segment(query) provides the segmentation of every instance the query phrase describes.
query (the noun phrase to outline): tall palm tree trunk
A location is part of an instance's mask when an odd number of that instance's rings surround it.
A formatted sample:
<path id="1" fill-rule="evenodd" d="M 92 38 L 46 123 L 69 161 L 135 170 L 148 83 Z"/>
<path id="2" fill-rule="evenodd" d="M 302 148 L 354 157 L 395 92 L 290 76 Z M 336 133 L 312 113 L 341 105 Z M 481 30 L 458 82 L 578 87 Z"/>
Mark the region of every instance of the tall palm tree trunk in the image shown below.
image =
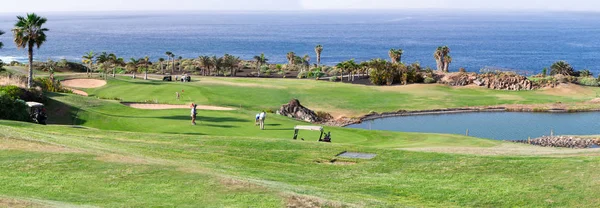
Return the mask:
<path id="1" fill-rule="evenodd" d="M 28 58 L 29 64 L 28 79 L 27 86 L 28 88 L 32 88 L 33 86 L 33 44 L 29 44 L 28 49 Z"/>
<path id="2" fill-rule="evenodd" d="M 148 77 L 147 70 L 148 72 L 147 68 L 144 72 L 144 80 L 148 80 Z"/>

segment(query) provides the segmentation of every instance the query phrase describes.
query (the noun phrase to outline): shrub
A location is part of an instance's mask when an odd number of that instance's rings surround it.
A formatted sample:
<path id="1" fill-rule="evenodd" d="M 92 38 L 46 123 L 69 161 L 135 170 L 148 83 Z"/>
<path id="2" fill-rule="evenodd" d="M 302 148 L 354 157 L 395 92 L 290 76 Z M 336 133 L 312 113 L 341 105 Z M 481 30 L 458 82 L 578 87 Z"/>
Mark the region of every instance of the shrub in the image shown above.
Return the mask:
<path id="1" fill-rule="evenodd" d="M 598 80 L 592 77 L 582 77 L 577 80 L 577 82 L 578 84 L 588 86 L 600 86 Z"/>
<path id="2" fill-rule="evenodd" d="M 33 101 L 37 102 L 44 103 L 46 100 L 41 91 L 33 89 L 27 89 L 18 87 L 18 86 L 9 85 L 7 86 L 0 86 L 0 92 L 5 94 L 10 97 L 14 99 L 20 99 L 26 101 Z"/>
<path id="3" fill-rule="evenodd" d="M 71 91 L 62 87 L 59 80 L 53 83 L 49 78 L 35 78 L 34 83 L 35 81 L 36 86 L 39 86 L 43 91 L 52 92 L 66 93 L 70 93 Z"/>
<path id="4" fill-rule="evenodd" d="M 326 121 L 334 119 L 332 118 L 334 117 L 330 114 L 326 112 L 321 111 L 317 111 L 316 113 L 315 111 L 316 115 L 320 121 Z"/>
<path id="5" fill-rule="evenodd" d="M 585 69 L 583 70 L 581 70 L 578 72 L 580 77 L 589 77 L 594 75 L 589 71 L 590 70 Z"/>
<path id="6" fill-rule="evenodd" d="M 462 68 L 459 68 L 459 72 L 464 73 L 466 73 L 466 69 L 464 67 L 460 67 Z"/>
<path id="7" fill-rule="evenodd" d="M 16 61 L 11 61 L 10 64 L 10 66 L 19 66 L 22 64 L 20 62 Z"/>
<path id="8" fill-rule="evenodd" d="M 307 72 L 303 72 L 305 71 L 298 73 L 297 78 L 300 79 L 307 78 Z"/>
<path id="9" fill-rule="evenodd" d="M 0 92 L 0 106 L 3 106 L 0 109 L 0 119 L 12 120 L 21 121 L 31 121 L 29 114 L 27 110 L 28 108 L 24 101 L 19 99 L 15 99 L 4 92 Z"/>
<path id="10" fill-rule="evenodd" d="M 333 76 L 329 78 L 329 81 L 334 82 L 340 81 L 339 80 L 337 76 Z"/>
<path id="11" fill-rule="evenodd" d="M 436 83 L 436 80 L 435 79 L 430 77 L 426 77 L 424 80 L 424 83 L 427 84 L 431 84 Z"/>

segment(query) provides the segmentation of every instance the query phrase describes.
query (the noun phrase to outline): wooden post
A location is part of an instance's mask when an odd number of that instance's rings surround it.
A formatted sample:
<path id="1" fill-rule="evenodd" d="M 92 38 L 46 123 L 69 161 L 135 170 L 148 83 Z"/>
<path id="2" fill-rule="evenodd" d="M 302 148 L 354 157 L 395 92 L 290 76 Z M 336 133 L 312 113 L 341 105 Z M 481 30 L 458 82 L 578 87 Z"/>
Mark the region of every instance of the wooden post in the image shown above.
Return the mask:
<path id="1" fill-rule="evenodd" d="M 466 136 L 469 136 L 469 129 L 467 129 L 466 132 Z"/>
<path id="2" fill-rule="evenodd" d="M 551 131 L 551 132 L 550 136 L 553 137 L 554 136 L 554 132 L 552 128 Z"/>
<path id="3" fill-rule="evenodd" d="M 528 137 L 528 144 L 531 144 L 531 137 Z"/>

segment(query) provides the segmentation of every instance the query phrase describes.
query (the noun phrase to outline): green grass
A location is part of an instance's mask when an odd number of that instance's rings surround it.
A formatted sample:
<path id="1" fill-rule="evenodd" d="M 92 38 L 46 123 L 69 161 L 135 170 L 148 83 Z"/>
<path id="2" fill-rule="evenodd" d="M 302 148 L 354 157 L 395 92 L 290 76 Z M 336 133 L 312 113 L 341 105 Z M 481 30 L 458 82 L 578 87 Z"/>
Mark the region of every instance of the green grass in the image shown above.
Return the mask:
<path id="1" fill-rule="evenodd" d="M 255 110 L 270 109 L 275 109 L 293 98 L 297 98 L 305 105 L 310 108 L 333 113 L 335 115 L 360 116 L 372 111 L 381 112 L 393 112 L 399 110 L 421 110 L 445 108 L 507 104 L 535 104 L 560 102 L 565 103 L 588 101 L 595 98 L 600 89 L 596 88 L 588 88 L 574 96 L 572 93 L 550 95 L 540 91 L 522 91 L 518 92 L 468 88 L 457 88 L 439 85 L 414 85 L 406 87 L 381 87 L 334 83 L 311 80 L 229 78 L 207 78 L 201 77 L 199 82 L 185 83 L 166 83 L 159 81 L 132 80 L 124 77 L 110 80 L 108 85 L 102 88 L 86 90 L 91 96 L 107 98 L 117 98 L 131 102 L 157 101 L 161 103 L 179 104 L 193 101 L 205 104 L 238 107 Z M 184 90 L 182 101 L 175 101 L 175 93 Z"/>
<path id="2" fill-rule="evenodd" d="M 285 205 L 288 194 L 312 195 L 335 206 L 341 204 L 368 207 L 402 206 L 485 207 L 538 207 L 543 206 L 566 207 L 583 207 L 597 204 L 599 159 L 591 157 L 563 158 L 517 157 L 491 157 L 409 152 L 390 149 L 341 144 L 326 144 L 254 137 L 195 136 L 165 134 L 120 132 L 90 129 L 78 129 L 65 126 L 52 126 L 44 127 L 12 122 L 0 121 L 0 137 L 42 145 L 68 147 L 71 153 L 46 151 L 42 149 L 0 151 L 0 163 L 4 168 L 0 169 L 0 195 L 22 198 L 40 199 L 73 204 L 113 207 L 136 206 L 245 207 L 275 207 Z M 346 150 L 379 154 L 374 160 L 341 160 L 356 163 L 352 165 L 330 165 L 325 162 L 335 159 L 335 155 Z M 120 159 L 112 161 L 102 159 L 104 155 L 123 155 Z M 234 183 L 222 182 L 229 179 L 238 181 Z"/>
<path id="3" fill-rule="evenodd" d="M 518 103 L 573 102 L 591 99 L 592 95 L 562 96 L 548 96 L 540 92 L 510 92 L 437 86 L 381 88 L 304 80 L 272 80 L 208 78 L 192 83 L 166 83 L 155 81 L 132 81 L 121 77 L 102 88 L 86 90 L 94 96 L 134 101 L 157 100 L 164 103 L 183 104 L 188 102 L 186 95 L 201 104 L 237 107 L 235 111 L 199 111 L 199 126 L 189 125 L 189 110 L 144 110 L 129 108 L 117 102 L 65 94 L 49 94 L 49 122 L 62 125 L 41 126 L 0 120 L 0 172 L 0 207 L 4 199 L 16 199 L 55 206 L 87 205 L 105 207 L 281 207 L 292 204 L 294 196 L 323 206 L 394 207 L 414 206 L 421 207 L 588 207 L 598 204 L 599 158 L 585 156 L 563 157 L 484 156 L 403 151 L 398 148 L 437 147 L 468 147 L 477 148 L 496 147 L 503 142 L 453 135 L 408 133 L 325 127 L 333 136 L 333 144 L 317 143 L 318 132 L 300 132 L 305 141 L 292 141 L 293 126 L 305 123 L 270 114 L 267 120 L 267 128 L 264 132 L 254 126 L 253 117 L 258 110 L 275 108 L 291 98 L 298 98 L 309 107 L 357 115 L 370 111 L 392 111 L 400 109 L 425 109 L 479 105 L 495 102 Z M 374 153 L 378 156 L 372 160 L 344 159 L 335 156 L 344 151 Z M 185 90 L 183 101 L 174 101 L 175 91 Z M 83 126 L 75 129 L 72 124 Z"/>

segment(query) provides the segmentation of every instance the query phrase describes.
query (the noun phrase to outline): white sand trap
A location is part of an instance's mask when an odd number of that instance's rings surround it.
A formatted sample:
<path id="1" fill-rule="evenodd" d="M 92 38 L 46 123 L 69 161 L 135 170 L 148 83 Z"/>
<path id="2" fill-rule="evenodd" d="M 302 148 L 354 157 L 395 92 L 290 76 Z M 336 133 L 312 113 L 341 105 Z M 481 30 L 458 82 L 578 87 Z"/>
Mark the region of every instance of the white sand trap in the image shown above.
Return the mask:
<path id="1" fill-rule="evenodd" d="M 73 79 L 69 80 L 65 80 L 61 82 L 62 85 L 66 87 L 73 88 L 96 88 L 101 87 L 107 84 L 106 81 L 102 80 L 92 79 Z"/>
<path id="2" fill-rule="evenodd" d="M 122 104 L 133 108 L 140 109 L 160 110 L 169 109 L 190 109 L 190 105 L 180 105 L 158 104 L 153 104 L 131 103 L 122 103 Z M 222 107 L 216 106 L 198 105 L 197 108 L 199 110 L 204 110 L 225 111 L 229 111 L 236 110 L 233 108 Z"/>

